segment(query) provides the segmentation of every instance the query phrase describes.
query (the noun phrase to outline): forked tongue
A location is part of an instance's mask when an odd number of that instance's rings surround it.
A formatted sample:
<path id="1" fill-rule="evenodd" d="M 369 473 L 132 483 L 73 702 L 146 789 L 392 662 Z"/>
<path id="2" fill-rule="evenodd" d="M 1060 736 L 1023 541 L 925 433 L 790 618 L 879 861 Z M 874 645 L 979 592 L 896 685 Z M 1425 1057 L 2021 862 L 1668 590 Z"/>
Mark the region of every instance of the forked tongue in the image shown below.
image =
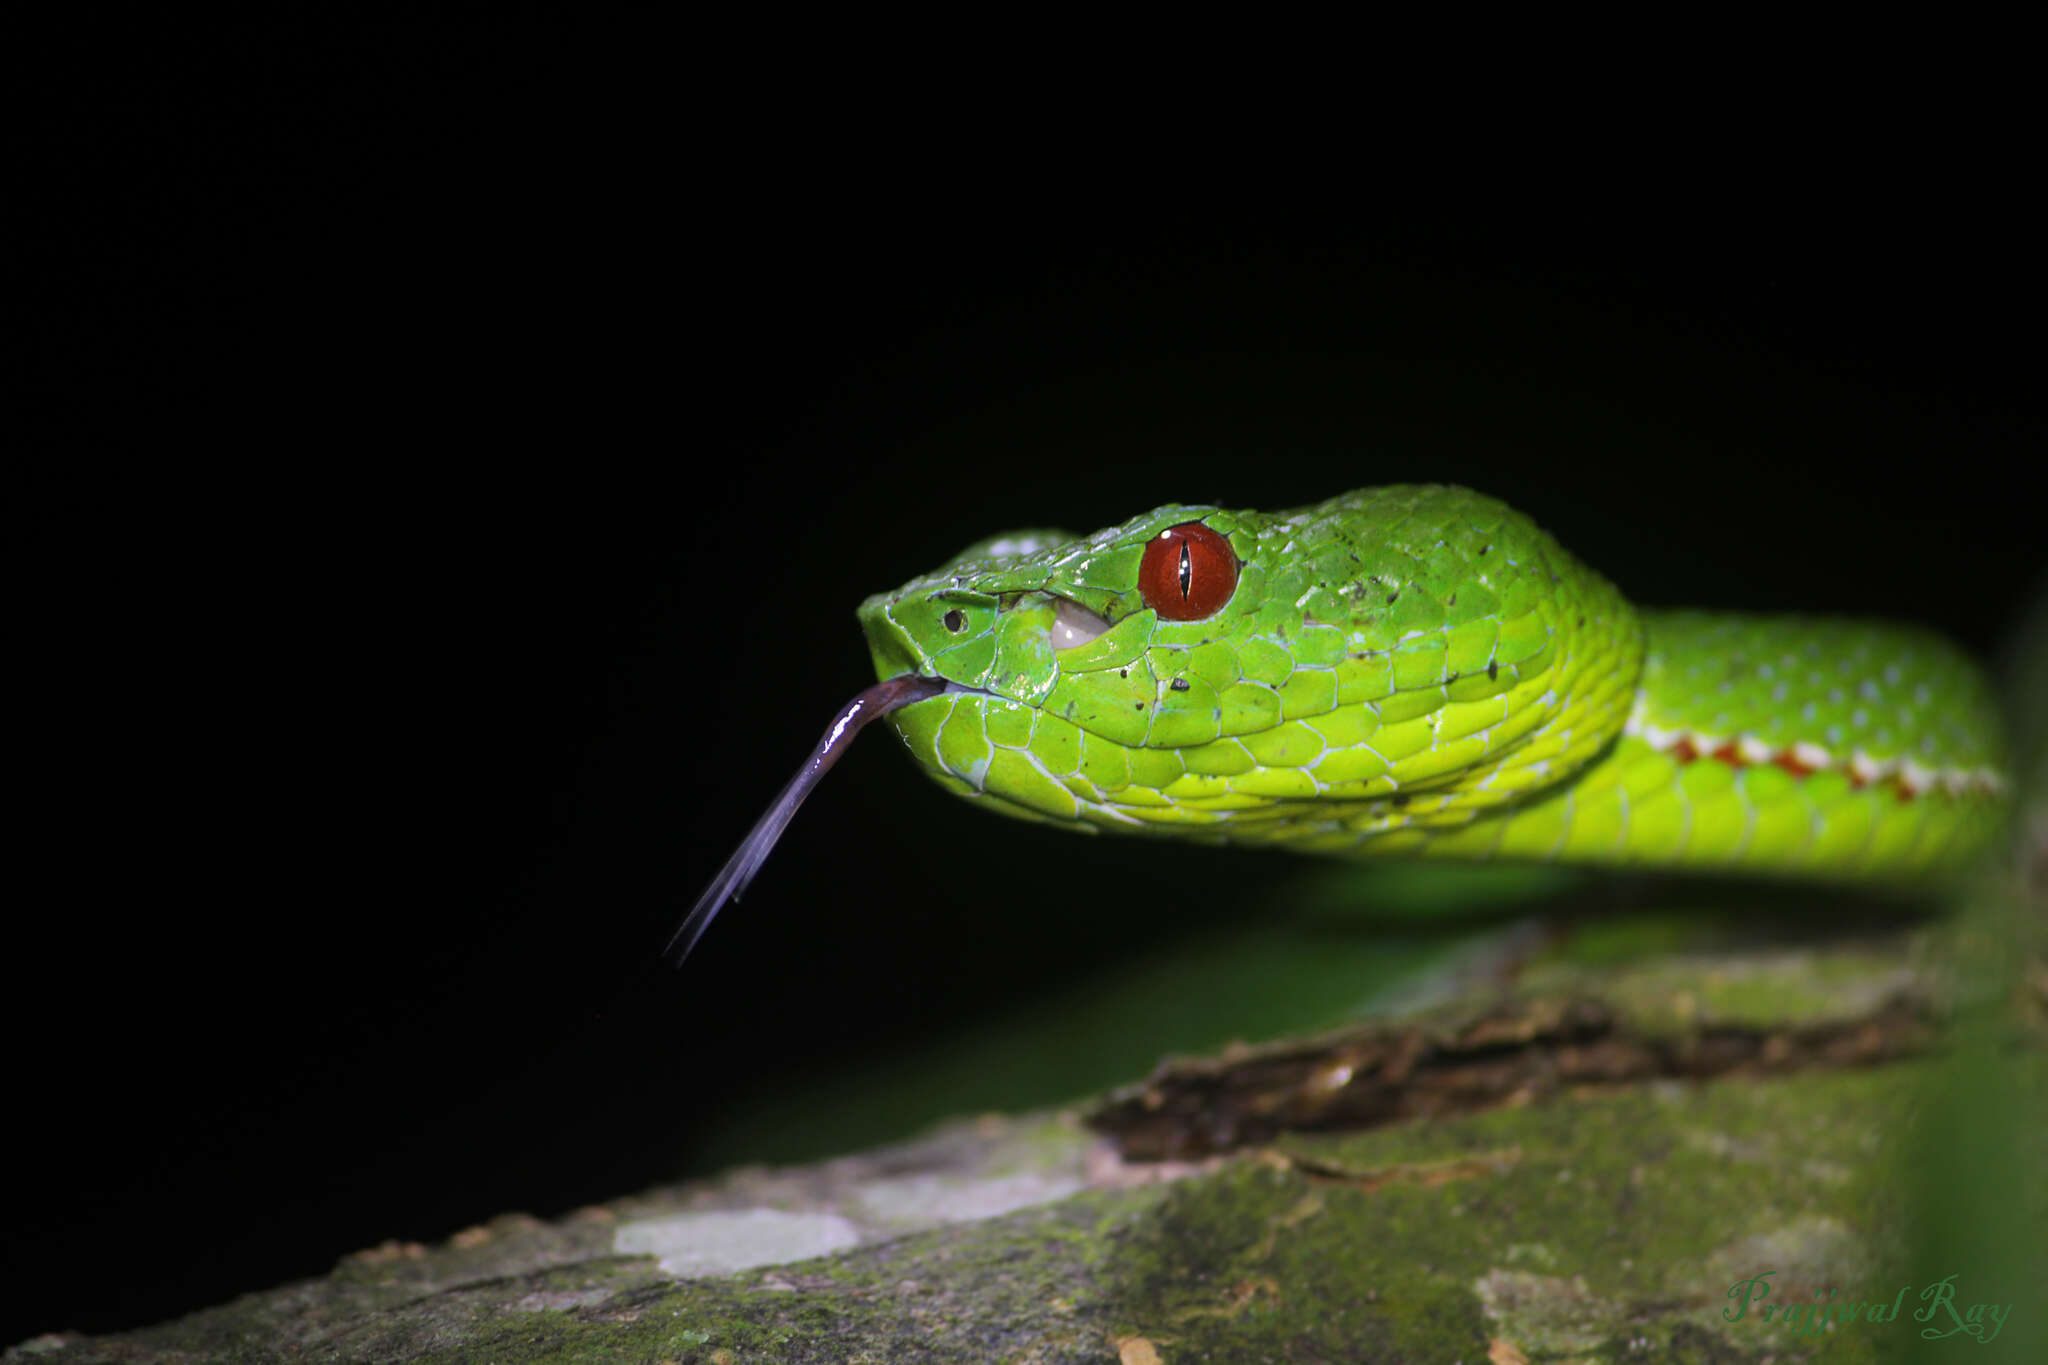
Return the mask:
<path id="1" fill-rule="evenodd" d="M 737 900 L 760 869 L 799 806 L 848 747 L 862 727 L 887 713 L 946 690 L 945 680 L 906 674 L 880 682 L 859 693 L 838 713 L 806 762 L 760 817 L 687 914 L 665 950 L 680 968 L 702 935 L 727 902 Z"/>

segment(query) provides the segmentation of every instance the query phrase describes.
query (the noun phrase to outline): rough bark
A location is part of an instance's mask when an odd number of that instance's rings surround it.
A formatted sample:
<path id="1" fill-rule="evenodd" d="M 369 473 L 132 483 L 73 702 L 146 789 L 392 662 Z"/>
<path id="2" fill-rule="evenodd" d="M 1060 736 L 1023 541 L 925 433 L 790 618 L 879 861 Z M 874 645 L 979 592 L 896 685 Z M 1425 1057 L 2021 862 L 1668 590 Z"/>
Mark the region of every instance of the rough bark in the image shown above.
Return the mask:
<path id="1" fill-rule="evenodd" d="M 909 1143 L 797 1169 L 748 1169 L 618 1200 L 551 1223 L 509 1214 L 434 1247 L 391 1244 L 345 1257 L 331 1274 L 114 1337 L 42 1337 L 5 1353 L 12 1362 L 621 1360 L 693 1362 L 1798 1360 L 1893 1359 L 1920 1347 L 1922 1291 L 1956 1269 L 1955 1304 L 2012 1304 L 1997 1358 L 2034 1358 L 2044 1336 L 2037 1247 L 2048 1244 L 2039 1125 L 2047 980 L 2028 919 L 1993 914 L 1804 944 L 1642 955 L 1602 965 L 1566 951 L 1529 967 L 1510 990 L 1486 989 L 1418 1015 L 1177 1063 L 1086 1110 L 958 1122 Z M 1904 1303 L 1899 1320 L 1763 1319 L 1761 1302 L 1731 1319 L 1730 1287 L 1767 1272 L 1772 1305 Z M 1977 1140 L 1965 1172 L 1944 1159 Z"/>

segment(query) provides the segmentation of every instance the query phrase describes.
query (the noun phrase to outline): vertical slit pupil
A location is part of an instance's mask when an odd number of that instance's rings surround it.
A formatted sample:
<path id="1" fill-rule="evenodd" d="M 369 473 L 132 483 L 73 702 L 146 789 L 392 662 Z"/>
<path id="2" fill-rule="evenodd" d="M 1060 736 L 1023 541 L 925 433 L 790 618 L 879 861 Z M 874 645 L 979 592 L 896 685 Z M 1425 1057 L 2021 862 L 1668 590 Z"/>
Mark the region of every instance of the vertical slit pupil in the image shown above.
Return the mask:
<path id="1" fill-rule="evenodd" d="M 1181 595 L 1184 601 L 1188 598 L 1192 584 L 1192 569 L 1191 558 L 1187 540 L 1183 538 L 1180 547 L 1179 572 L 1178 576 Z"/>

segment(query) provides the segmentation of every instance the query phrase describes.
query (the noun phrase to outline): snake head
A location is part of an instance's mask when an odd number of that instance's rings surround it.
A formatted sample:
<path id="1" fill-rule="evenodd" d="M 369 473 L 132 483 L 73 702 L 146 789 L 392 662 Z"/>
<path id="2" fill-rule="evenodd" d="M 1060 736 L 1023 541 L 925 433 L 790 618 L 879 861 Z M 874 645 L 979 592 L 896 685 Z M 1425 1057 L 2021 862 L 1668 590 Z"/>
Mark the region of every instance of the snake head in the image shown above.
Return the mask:
<path id="1" fill-rule="evenodd" d="M 1500 769 L 1516 752 L 1542 778 L 1576 767 L 1617 731 L 1640 659 L 1640 637 L 1621 599 L 1523 516 L 1465 489 L 1405 486 L 1367 490 L 1296 512 L 1260 513 L 1174 503 L 1087 536 L 1032 530 L 980 541 L 934 572 L 866 601 L 858 611 L 879 676 L 943 679 L 945 691 L 891 713 L 890 721 L 927 773 L 949 789 L 1014 814 L 1068 823 L 1212 837 L 1307 838 L 1335 849 L 1431 810 L 1459 819 L 1525 785 Z M 1436 801 L 1411 808 L 1412 796 L 1435 792 Z M 1557 742 L 1530 746 L 1544 728 Z"/>

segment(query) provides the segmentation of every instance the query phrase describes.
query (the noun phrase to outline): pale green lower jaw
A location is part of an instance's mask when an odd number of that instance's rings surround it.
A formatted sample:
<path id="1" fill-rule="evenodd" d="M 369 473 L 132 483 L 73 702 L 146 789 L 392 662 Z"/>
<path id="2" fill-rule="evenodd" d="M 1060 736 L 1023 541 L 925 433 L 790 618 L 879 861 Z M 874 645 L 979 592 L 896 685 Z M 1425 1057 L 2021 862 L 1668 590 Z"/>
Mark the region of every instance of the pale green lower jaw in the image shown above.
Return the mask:
<path id="1" fill-rule="evenodd" d="M 892 722 L 929 776 L 950 791 L 1003 815 L 1079 828 L 1222 843 L 1272 846 L 1335 856 L 1394 856 L 1678 867 L 1857 879 L 1919 874 L 1948 868 L 1998 836 L 2005 806 L 1991 786 L 1958 792 L 1932 789 L 1907 798 L 1887 783 L 1860 783 L 1846 770 L 1797 775 L 1773 763 L 1735 765 L 1708 755 L 1685 759 L 1636 735 L 1622 735 L 1573 781 L 1491 809 L 1467 810 L 1428 790 L 1402 800 L 1346 801 L 1244 795 L 1193 796 L 1186 776 L 1151 787 L 1138 781 L 1106 791 L 1073 774 L 1054 773 L 1030 746 L 989 744 L 983 758 L 956 770 L 935 761 L 933 728 L 962 723 L 942 698 L 921 705 L 925 716 L 898 715 Z M 1138 769 L 1170 760 L 1140 752 Z"/>

